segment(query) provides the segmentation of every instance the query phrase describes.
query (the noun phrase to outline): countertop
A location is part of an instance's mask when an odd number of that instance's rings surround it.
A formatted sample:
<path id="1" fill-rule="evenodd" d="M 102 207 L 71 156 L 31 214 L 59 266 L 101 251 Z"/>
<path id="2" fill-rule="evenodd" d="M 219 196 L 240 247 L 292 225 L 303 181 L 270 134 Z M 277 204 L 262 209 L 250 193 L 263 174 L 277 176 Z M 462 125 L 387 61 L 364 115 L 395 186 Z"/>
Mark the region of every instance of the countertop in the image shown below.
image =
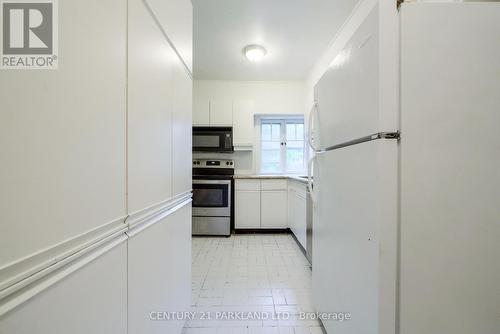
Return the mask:
<path id="1" fill-rule="evenodd" d="M 241 174 L 239 175 L 234 175 L 234 179 L 288 179 L 296 181 L 307 184 L 309 182 L 308 181 L 307 177 L 305 177 L 294 175 L 269 175 L 249 174 Z"/>

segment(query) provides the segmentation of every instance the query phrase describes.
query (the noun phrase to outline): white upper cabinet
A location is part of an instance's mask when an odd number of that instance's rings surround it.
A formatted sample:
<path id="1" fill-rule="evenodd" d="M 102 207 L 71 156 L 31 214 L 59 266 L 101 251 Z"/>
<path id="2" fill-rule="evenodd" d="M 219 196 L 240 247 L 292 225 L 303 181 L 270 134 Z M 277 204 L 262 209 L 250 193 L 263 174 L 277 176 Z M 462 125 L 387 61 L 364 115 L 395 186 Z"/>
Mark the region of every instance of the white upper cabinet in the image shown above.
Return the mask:
<path id="1" fill-rule="evenodd" d="M 215 126 L 233 126 L 233 104 L 232 100 L 228 99 L 211 99 L 210 102 L 210 125 Z"/>
<path id="2" fill-rule="evenodd" d="M 241 100 L 221 99 L 195 98 L 193 108 L 193 125 L 198 126 L 233 126 L 233 139 L 235 150 L 251 150 L 254 145 L 254 124 L 255 104 L 254 100 Z"/>
<path id="3" fill-rule="evenodd" d="M 210 103 L 208 99 L 194 99 L 193 102 L 193 125 L 198 126 L 209 126 L 210 124 Z"/>
<path id="4" fill-rule="evenodd" d="M 254 122 L 255 104 L 254 100 L 235 100 L 233 106 L 233 129 L 234 135 L 233 141 L 236 149 L 251 149 L 254 144 Z"/>
<path id="5" fill-rule="evenodd" d="M 204 98 L 200 99 L 195 98 L 193 104 L 193 125 L 198 126 L 233 126 L 233 101 L 229 99 L 208 99 Z"/>

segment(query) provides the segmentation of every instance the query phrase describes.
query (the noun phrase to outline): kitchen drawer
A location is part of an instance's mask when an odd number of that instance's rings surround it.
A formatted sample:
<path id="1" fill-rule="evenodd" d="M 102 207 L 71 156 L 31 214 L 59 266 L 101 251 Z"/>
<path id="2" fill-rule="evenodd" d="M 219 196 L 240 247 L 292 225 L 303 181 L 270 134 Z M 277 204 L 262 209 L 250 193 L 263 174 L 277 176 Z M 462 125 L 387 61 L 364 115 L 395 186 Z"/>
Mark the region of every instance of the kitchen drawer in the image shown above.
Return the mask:
<path id="1" fill-rule="evenodd" d="M 265 191 L 268 190 L 287 190 L 288 179 L 267 179 L 261 181 L 261 190 Z"/>
<path id="2" fill-rule="evenodd" d="M 235 190 L 257 191 L 260 191 L 261 187 L 261 182 L 260 180 L 246 179 L 237 179 L 235 183 Z"/>

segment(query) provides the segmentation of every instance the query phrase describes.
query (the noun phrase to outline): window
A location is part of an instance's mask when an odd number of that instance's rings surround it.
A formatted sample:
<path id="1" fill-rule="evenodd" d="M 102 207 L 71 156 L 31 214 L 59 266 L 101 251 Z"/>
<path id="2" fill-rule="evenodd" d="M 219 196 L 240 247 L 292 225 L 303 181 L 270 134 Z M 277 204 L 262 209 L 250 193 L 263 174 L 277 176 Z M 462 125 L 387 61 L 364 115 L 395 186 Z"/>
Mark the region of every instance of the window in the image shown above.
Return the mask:
<path id="1" fill-rule="evenodd" d="M 261 119 L 261 164 L 260 173 L 271 174 L 288 173 L 292 174 L 303 173 L 305 169 L 304 153 L 305 149 L 304 140 L 304 123 L 303 118 L 289 118 L 285 119 Z"/>

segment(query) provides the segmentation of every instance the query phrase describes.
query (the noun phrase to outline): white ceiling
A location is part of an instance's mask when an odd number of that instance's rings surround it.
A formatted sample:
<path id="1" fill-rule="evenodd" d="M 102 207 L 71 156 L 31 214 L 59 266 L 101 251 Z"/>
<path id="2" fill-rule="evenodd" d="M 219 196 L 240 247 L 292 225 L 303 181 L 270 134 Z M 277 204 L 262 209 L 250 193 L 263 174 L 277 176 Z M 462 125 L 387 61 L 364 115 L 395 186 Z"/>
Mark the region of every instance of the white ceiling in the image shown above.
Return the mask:
<path id="1" fill-rule="evenodd" d="M 335 35 L 358 1 L 354 0 L 192 0 L 194 8 L 194 75 L 196 79 L 243 80 L 291 80 L 304 79 L 316 61 L 327 48 Z M 244 56 L 242 50 L 247 44 L 262 44 L 269 52 L 262 62 L 258 64 L 250 63 Z"/>

